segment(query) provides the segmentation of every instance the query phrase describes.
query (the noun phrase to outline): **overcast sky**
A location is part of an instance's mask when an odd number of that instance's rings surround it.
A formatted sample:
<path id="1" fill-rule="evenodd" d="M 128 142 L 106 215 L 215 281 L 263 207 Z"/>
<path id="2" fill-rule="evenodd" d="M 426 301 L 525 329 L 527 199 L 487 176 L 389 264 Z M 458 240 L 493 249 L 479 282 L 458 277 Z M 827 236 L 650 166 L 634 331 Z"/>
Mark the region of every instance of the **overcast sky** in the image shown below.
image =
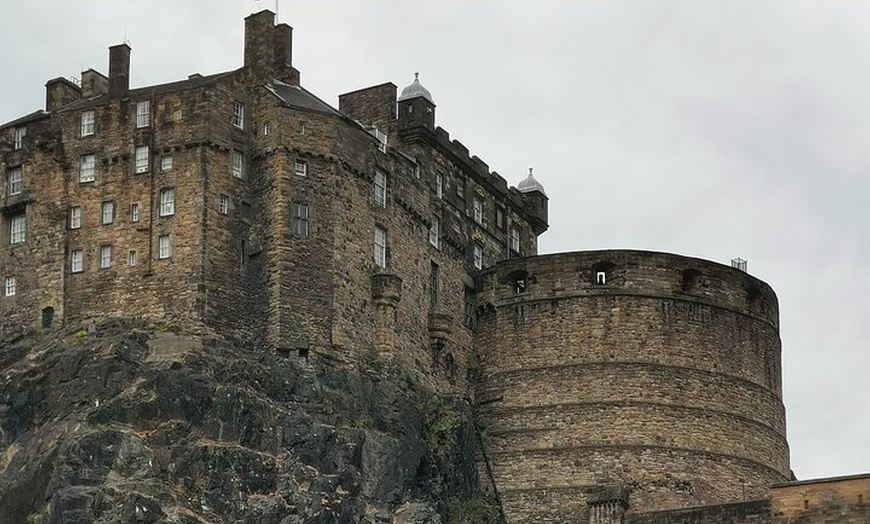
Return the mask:
<path id="1" fill-rule="evenodd" d="M 533 167 L 550 195 L 550 230 L 541 237 L 541 252 L 610 248 L 634 248 L 678 253 L 726 263 L 738 256 L 749 260 L 749 272 L 772 285 L 779 297 L 785 398 L 793 470 L 800 479 L 870 472 L 870 355 L 870 241 L 867 222 L 870 200 L 870 2 L 728 1 L 574 1 L 441 0 L 437 2 L 305 0 L 279 0 L 278 19 L 294 27 L 294 64 L 302 73 L 303 85 L 336 107 L 338 94 L 389 81 L 403 88 L 417 72 L 437 103 L 437 122 L 514 185 Z M 44 82 L 57 76 L 76 77 L 87 67 L 107 73 L 108 46 L 128 40 L 132 48 L 131 86 L 136 87 L 235 69 L 243 63 L 243 17 L 264 8 L 275 10 L 275 0 L 30 0 L 4 3 L 0 17 L 0 121 L 5 122 L 44 107 Z"/>

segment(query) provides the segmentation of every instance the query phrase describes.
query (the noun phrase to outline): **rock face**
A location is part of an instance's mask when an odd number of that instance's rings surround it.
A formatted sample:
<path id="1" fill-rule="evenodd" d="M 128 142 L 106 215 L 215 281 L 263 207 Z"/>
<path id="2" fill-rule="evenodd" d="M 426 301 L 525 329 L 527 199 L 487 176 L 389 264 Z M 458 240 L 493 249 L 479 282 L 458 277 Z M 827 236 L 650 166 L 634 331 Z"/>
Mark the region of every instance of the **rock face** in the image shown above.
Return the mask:
<path id="1" fill-rule="evenodd" d="M 0 350 L 0 523 L 187 523 L 220 522 L 294 524 L 359 523 L 436 523 L 467 520 L 467 511 L 451 518 L 449 507 L 460 507 L 475 493 L 474 427 L 468 403 L 459 398 L 438 396 L 418 376 L 373 366 L 363 370 L 328 366 L 312 354 L 310 361 L 284 358 L 228 341 L 181 335 L 157 328 L 107 321 L 91 330 L 78 326 L 59 332 L 4 341 Z"/>

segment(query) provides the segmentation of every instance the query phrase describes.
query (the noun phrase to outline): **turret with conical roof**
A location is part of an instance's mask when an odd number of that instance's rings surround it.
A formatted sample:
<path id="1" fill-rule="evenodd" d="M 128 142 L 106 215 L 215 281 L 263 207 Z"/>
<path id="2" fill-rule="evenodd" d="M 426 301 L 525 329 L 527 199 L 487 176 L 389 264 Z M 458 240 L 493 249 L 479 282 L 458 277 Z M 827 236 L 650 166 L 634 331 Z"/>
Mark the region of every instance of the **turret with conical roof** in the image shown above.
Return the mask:
<path id="1" fill-rule="evenodd" d="M 403 134 L 413 134 L 415 129 L 423 128 L 433 131 L 435 127 L 435 104 L 431 93 L 419 82 L 419 73 L 415 73 L 415 80 L 403 89 L 398 99 L 398 106 L 399 132 Z"/>
<path id="2" fill-rule="evenodd" d="M 529 222 L 536 235 L 540 235 L 548 229 L 548 198 L 545 190 L 542 184 L 534 177 L 533 168 L 530 167 L 528 176 L 515 187 L 522 194 L 523 202 L 523 206 L 529 215 Z"/>

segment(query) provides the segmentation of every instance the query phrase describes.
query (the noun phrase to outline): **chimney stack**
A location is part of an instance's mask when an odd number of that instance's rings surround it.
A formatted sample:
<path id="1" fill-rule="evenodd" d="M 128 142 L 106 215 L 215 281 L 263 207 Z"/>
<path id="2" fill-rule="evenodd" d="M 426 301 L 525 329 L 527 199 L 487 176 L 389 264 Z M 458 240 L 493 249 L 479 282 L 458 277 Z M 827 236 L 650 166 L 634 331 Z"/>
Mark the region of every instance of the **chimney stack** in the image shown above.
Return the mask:
<path id="1" fill-rule="evenodd" d="M 130 59 L 131 48 L 126 43 L 113 46 L 109 48 L 109 94 L 113 97 L 121 97 L 126 95 L 129 89 L 129 81 Z"/>
<path id="2" fill-rule="evenodd" d="M 268 10 L 263 10 L 245 18 L 244 66 L 249 69 L 258 80 L 271 79 L 277 79 L 287 83 L 295 85 L 299 85 L 299 73 L 292 66 L 292 28 L 286 24 L 275 25 L 275 14 Z"/>

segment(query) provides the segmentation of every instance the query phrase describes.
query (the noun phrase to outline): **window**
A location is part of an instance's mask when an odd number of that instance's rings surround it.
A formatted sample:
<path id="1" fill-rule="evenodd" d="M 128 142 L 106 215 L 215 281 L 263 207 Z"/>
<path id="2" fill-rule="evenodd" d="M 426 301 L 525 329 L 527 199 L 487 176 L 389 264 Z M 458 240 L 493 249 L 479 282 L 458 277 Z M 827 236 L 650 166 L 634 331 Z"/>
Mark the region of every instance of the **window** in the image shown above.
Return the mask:
<path id="1" fill-rule="evenodd" d="M 171 252 L 170 235 L 160 235 L 158 238 L 158 259 L 165 259 L 171 257 Z"/>
<path id="2" fill-rule="evenodd" d="M 302 135 L 304 135 L 306 131 L 306 125 L 304 121 L 300 121 L 297 126 L 297 134 Z"/>
<path id="3" fill-rule="evenodd" d="M 375 207 L 384 208 L 386 207 L 387 197 L 387 179 L 386 174 L 379 170 L 376 170 L 374 180 L 374 203 Z"/>
<path id="4" fill-rule="evenodd" d="M 150 126 L 150 102 L 151 101 L 147 100 L 137 102 L 136 123 L 136 128 L 141 128 Z"/>
<path id="5" fill-rule="evenodd" d="M 520 253 L 520 238 L 519 231 L 514 227 L 510 227 L 510 248 L 512 252 L 516 253 Z"/>
<path id="6" fill-rule="evenodd" d="M 15 215 L 11 217 L 10 234 L 10 243 L 15 244 L 24 242 L 26 237 L 26 215 L 22 212 L 21 214 Z"/>
<path id="7" fill-rule="evenodd" d="M 483 201 L 477 198 L 474 198 L 473 203 L 473 217 L 475 222 L 482 225 L 483 223 Z"/>
<path id="8" fill-rule="evenodd" d="M 242 178 L 243 174 L 243 157 L 242 153 L 236 150 L 231 150 L 231 157 L 232 173 L 234 177 L 238 178 Z"/>
<path id="9" fill-rule="evenodd" d="M 73 250 L 70 255 L 71 271 L 73 273 L 79 273 L 83 271 L 83 261 L 84 263 L 83 254 L 83 250 Z"/>
<path id="10" fill-rule="evenodd" d="M 246 242 L 243 238 L 240 242 L 239 257 L 239 268 L 242 269 L 246 266 Z"/>
<path id="11" fill-rule="evenodd" d="M 421 173 L 421 168 L 420 164 L 415 162 L 413 170 L 415 179 L 419 180 L 421 177 L 422 171 Z"/>
<path id="12" fill-rule="evenodd" d="M 595 281 L 596 285 L 605 285 L 606 283 L 606 272 L 604 271 L 597 271 L 596 274 Z"/>
<path id="13" fill-rule="evenodd" d="M 386 268 L 386 238 L 387 234 L 386 230 L 378 226 L 376 226 L 374 230 L 374 245 L 373 249 L 374 261 L 376 266 L 382 268 Z"/>
<path id="14" fill-rule="evenodd" d="M 10 169 L 7 173 L 7 196 L 19 195 L 22 191 L 22 170 L 21 166 Z"/>
<path id="15" fill-rule="evenodd" d="M 432 222 L 430 226 L 428 237 L 429 243 L 433 246 L 437 248 L 439 247 L 440 225 L 438 218 L 433 218 Z"/>
<path id="16" fill-rule="evenodd" d="M 135 150 L 135 173 L 146 173 L 149 169 L 149 146 L 138 146 Z"/>
<path id="17" fill-rule="evenodd" d="M 439 293 L 440 271 L 439 265 L 435 261 L 430 261 L 429 291 L 430 305 L 429 312 L 437 312 L 439 308 Z"/>
<path id="18" fill-rule="evenodd" d="M 173 167 L 173 159 L 171 155 L 164 155 L 161 157 L 160 168 L 162 172 L 171 171 Z"/>
<path id="19" fill-rule="evenodd" d="M 309 207 L 308 203 L 300 202 L 294 202 L 292 205 L 292 224 L 293 234 L 298 237 L 307 237 L 309 234 Z"/>
<path id="20" fill-rule="evenodd" d="M 137 262 L 137 251 L 135 250 L 129 250 L 128 255 L 128 266 L 136 266 Z"/>
<path id="21" fill-rule="evenodd" d="M 165 188 L 160 191 L 159 196 L 159 213 L 160 217 L 173 215 L 175 210 L 175 193 L 174 188 Z"/>
<path id="22" fill-rule="evenodd" d="M 5 276 L 5 296 L 14 296 L 16 293 L 16 276 Z"/>
<path id="23" fill-rule="evenodd" d="M 238 128 L 244 129 L 244 104 L 237 102 L 233 102 L 233 110 L 232 125 Z"/>
<path id="24" fill-rule="evenodd" d="M 270 132 L 270 125 L 267 121 L 263 126 L 263 134 L 264 136 L 268 136 Z"/>
<path id="25" fill-rule="evenodd" d="M 495 218 L 495 222 L 496 228 L 500 230 L 504 230 L 506 222 L 505 219 L 505 209 L 501 205 L 497 205 L 496 208 Z"/>
<path id="26" fill-rule="evenodd" d="M 80 161 L 79 181 L 82 183 L 95 181 L 95 155 L 91 154 L 81 156 Z"/>
<path id="27" fill-rule="evenodd" d="M 443 174 L 439 172 L 436 175 L 436 197 L 440 199 L 443 197 Z"/>
<path id="28" fill-rule="evenodd" d="M 473 288 L 466 286 L 464 290 L 464 301 L 463 306 L 464 316 L 463 323 L 465 327 L 473 328 L 476 320 L 475 303 L 475 292 Z"/>
<path id="29" fill-rule="evenodd" d="M 387 152 L 387 135 L 376 127 L 369 129 L 369 133 L 375 137 L 378 141 L 378 150 L 381 152 Z"/>
<path id="30" fill-rule="evenodd" d="M 101 224 L 111 224 L 114 219 L 114 202 L 110 201 L 103 201 L 101 207 Z"/>
<path id="31" fill-rule="evenodd" d="M 93 135 L 95 131 L 95 110 L 89 110 L 81 112 L 81 136 L 83 137 Z"/>
<path id="32" fill-rule="evenodd" d="M 27 127 L 16 127 L 13 131 L 13 150 L 19 150 L 23 148 L 23 144 L 24 138 L 27 133 Z"/>
<path id="33" fill-rule="evenodd" d="M 307 161 L 298 159 L 295 162 L 295 175 L 304 177 L 307 176 Z"/>
<path id="34" fill-rule="evenodd" d="M 112 245 L 101 245 L 100 248 L 100 268 L 107 268 L 111 267 L 112 263 Z"/>
<path id="35" fill-rule="evenodd" d="M 221 194 L 219 197 L 219 202 L 218 209 L 219 213 L 224 215 L 228 214 L 229 204 L 229 196 Z"/>
<path id="36" fill-rule="evenodd" d="M 482 269 L 483 265 L 483 248 L 479 243 L 474 243 L 473 245 L 472 262 L 475 269 Z"/>
<path id="37" fill-rule="evenodd" d="M 131 222 L 139 222 L 140 218 L 140 208 L 139 203 L 132 203 L 130 207 L 130 218 Z"/>
<path id="38" fill-rule="evenodd" d="M 464 198 L 466 180 L 460 176 L 461 177 L 457 177 L 455 190 L 457 197 Z"/>
<path id="39" fill-rule="evenodd" d="M 71 206 L 69 212 L 69 229 L 77 229 L 81 228 L 82 222 L 82 210 L 81 206 Z"/>

